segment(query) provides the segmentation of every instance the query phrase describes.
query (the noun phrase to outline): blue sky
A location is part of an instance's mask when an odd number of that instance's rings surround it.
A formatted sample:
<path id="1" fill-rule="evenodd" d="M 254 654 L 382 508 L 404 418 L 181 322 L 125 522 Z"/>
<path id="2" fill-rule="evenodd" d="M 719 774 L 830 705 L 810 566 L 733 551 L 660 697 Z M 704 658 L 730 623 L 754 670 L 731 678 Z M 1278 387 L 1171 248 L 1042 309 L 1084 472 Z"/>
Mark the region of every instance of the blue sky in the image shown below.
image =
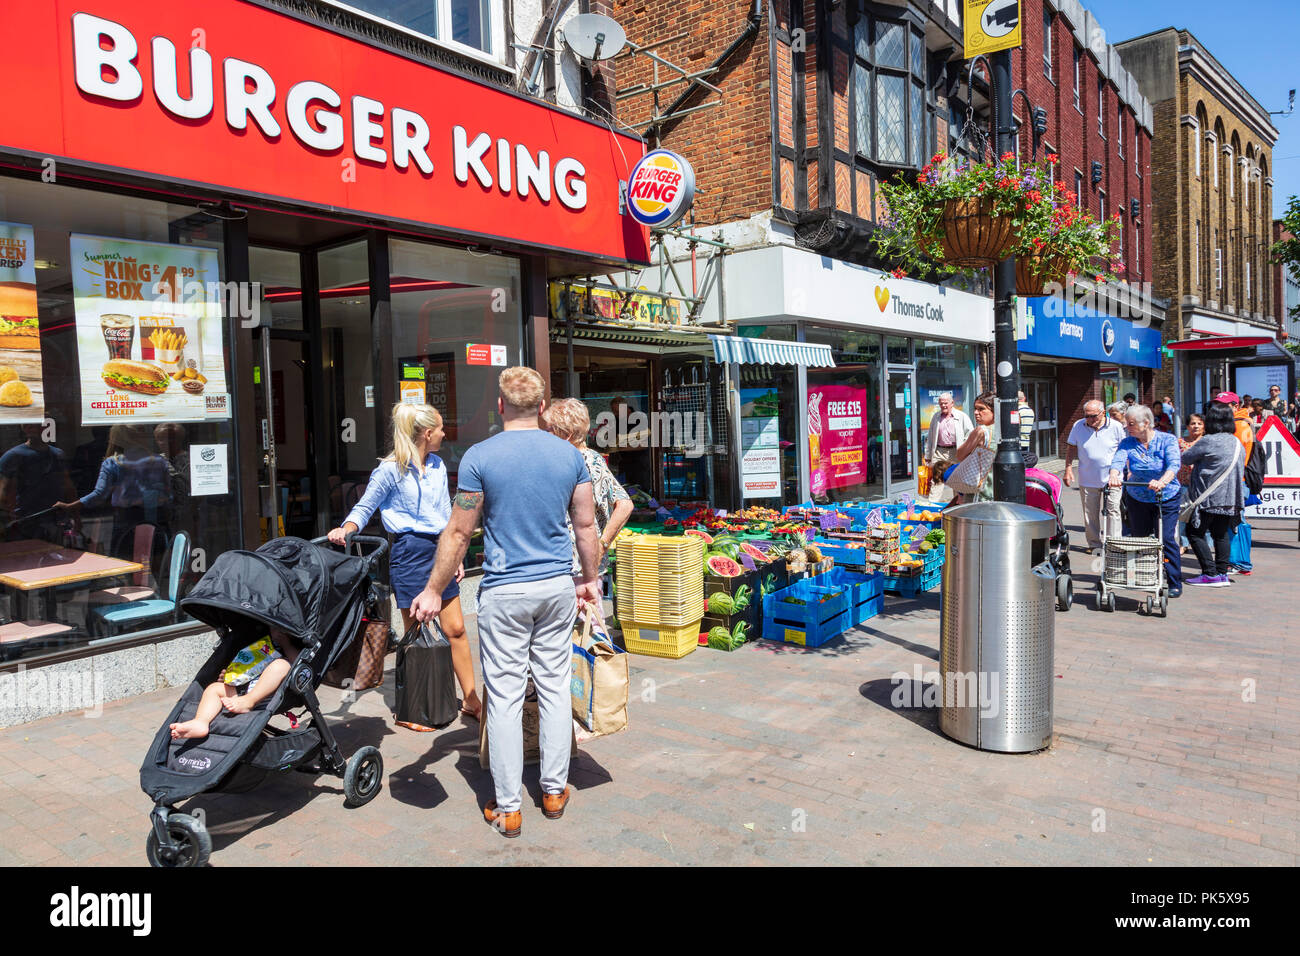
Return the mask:
<path id="1" fill-rule="evenodd" d="M 1267 111 L 1285 109 L 1289 90 L 1300 86 L 1300 0 L 1236 0 L 1232 2 L 1200 0 L 1081 0 L 1084 7 L 1092 11 L 1111 44 L 1169 26 L 1189 30 Z M 1280 134 L 1273 151 L 1274 215 L 1281 215 L 1290 196 L 1300 194 L 1300 104 L 1292 115 L 1271 117 Z"/>

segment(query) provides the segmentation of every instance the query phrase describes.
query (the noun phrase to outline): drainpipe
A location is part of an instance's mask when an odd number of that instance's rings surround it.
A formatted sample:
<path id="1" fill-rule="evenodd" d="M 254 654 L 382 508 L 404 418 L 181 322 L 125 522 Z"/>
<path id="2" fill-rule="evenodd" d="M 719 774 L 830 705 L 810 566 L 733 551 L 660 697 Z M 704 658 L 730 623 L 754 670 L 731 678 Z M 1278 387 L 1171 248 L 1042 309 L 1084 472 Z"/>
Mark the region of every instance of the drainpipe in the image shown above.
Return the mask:
<path id="1" fill-rule="evenodd" d="M 739 47 L 757 34 L 763 18 L 763 7 L 762 0 L 753 0 L 751 10 L 747 17 L 747 25 L 732 43 L 710 64 L 710 69 L 718 68 L 728 61 Z M 665 111 L 665 115 L 669 117 L 686 103 L 697 92 L 698 87 L 688 84 L 687 88 Z M 674 119 L 670 118 L 663 121 L 660 127 L 660 134 L 664 127 L 675 123 Z"/>

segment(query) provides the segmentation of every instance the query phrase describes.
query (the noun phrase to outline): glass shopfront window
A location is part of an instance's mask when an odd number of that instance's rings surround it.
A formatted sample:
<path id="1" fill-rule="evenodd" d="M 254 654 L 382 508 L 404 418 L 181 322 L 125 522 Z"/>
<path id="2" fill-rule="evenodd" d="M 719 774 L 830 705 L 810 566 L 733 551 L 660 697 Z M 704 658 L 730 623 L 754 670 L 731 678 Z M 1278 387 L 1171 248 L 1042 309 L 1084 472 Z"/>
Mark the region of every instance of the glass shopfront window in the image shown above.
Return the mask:
<path id="1" fill-rule="evenodd" d="M 974 411 L 973 402 L 978 393 L 978 353 L 975 345 L 926 340 L 916 340 L 915 357 L 918 398 L 920 440 L 917 449 L 918 464 L 924 456 L 931 418 L 938 408 L 938 396 L 944 392 L 952 392 L 954 400 L 954 407 L 963 411 L 973 420 Z"/>
<path id="2" fill-rule="evenodd" d="M 460 462 L 469 447 L 500 431 L 501 423 L 497 408 L 497 380 L 503 368 L 522 363 L 522 306 L 520 298 L 520 263 L 509 256 L 476 253 L 408 240 L 389 239 L 393 350 L 398 401 L 426 402 L 437 408 L 444 418 L 445 437 L 439 454 L 446 464 L 453 494 Z M 466 567 L 478 567 L 483 556 L 478 532 L 466 560 Z M 379 454 L 386 454 L 389 437 L 384 435 Z"/>
<path id="3" fill-rule="evenodd" d="M 797 370 L 793 365 L 739 365 L 741 478 L 741 507 L 753 504 L 775 508 L 798 504 L 802 499 L 799 482 L 801 456 L 800 451 L 798 414 L 803 403 L 794 400 L 798 381 Z M 740 327 L 737 335 L 783 341 L 795 341 L 794 325 Z M 771 470 L 774 458 L 778 469 Z"/>
<path id="4" fill-rule="evenodd" d="M 239 545 L 238 458 L 232 420 L 232 336 L 243 331 L 224 314 L 223 222 L 192 207 L 46 183 L 0 177 L 0 509 L 0 663 L 27 659 L 173 627 L 184 620 L 178 602 L 219 553 Z"/>
<path id="5" fill-rule="evenodd" d="M 835 369 L 808 368 L 807 373 L 807 393 L 800 404 L 808 418 L 808 465 L 811 491 L 815 500 L 834 502 L 860 498 L 878 498 L 884 496 L 885 453 L 881 419 L 881 356 L 882 344 L 880 334 L 862 331 L 811 327 L 805 329 L 805 341 L 829 345 L 834 349 Z"/>

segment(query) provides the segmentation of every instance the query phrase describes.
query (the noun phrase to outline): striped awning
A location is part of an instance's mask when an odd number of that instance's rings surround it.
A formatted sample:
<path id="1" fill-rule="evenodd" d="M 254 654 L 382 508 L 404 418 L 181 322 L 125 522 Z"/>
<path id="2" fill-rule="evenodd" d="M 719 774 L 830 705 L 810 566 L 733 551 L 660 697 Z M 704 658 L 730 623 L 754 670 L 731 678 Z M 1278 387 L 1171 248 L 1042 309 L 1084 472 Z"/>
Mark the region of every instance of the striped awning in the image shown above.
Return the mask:
<path id="1" fill-rule="evenodd" d="M 756 338 L 715 335 L 709 335 L 714 347 L 715 359 L 719 362 L 733 362 L 745 364 L 799 365 L 813 367 L 835 367 L 831 346 L 827 345 L 780 341 Z"/>

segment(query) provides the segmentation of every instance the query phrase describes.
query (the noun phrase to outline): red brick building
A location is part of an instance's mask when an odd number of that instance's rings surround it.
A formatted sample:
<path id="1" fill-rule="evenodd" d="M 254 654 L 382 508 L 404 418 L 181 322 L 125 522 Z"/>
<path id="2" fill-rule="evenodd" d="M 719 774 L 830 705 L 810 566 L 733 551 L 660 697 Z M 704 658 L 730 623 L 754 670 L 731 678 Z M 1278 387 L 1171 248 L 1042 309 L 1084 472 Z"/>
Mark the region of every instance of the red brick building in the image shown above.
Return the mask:
<path id="1" fill-rule="evenodd" d="M 888 494 L 905 486 L 923 455 L 930 403 L 939 391 L 954 390 L 968 412 L 975 392 L 984 386 L 993 325 L 987 280 L 969 290 L 982 298 L 983 316 L 964 325 L 951 319 L 964 310 L 949 306 L 943 324 L 908 325 L 878 303 L 908 295 L 969 306 L 953 282 L 936 285 L 888 276 L 894 263 L 879 261 L 869 240 L 880 216 L 879 182 L 913 174 L 939 149 L 970 151 L 962 132 L 971 98 L 975 120 L 988 130 L 988 85 L 981 70 L 969 89 L 958 0 L 870 3 L 863 0 L 708 1 L 614 0 L 610 11 L 639 45 L 675 38 L 655 51 L 692 72 L 718 66 L 707 78 L 722 91 L 720 97 L 695 93 L 677 105 L 689 108 L 717 99 L 718 104 L 656 125 L 647 95 L 619 99 L 618 118 L 692 160 L 701 189 L 694 211 L 696 225 L 714 227 L 743 249 L 727 258 L 727 317 L 748 332 L 830 345 L 866 393 L 867 467 L 842 493 L 849 495 Z M 1094 18 L 1074 0 L 1023 0 L 1023 47 L 1013 52 L 1014 82 L 1049 119 L 1038 153 L 1057 152 L 1059 176 L 1094 215 L 1119 216 L 1122 237 L 1113 251 L 1130 283 L 1148 282 L 1151 265 L 1151 111 Z M 1021 373 L 1040 422 L 1033 447 L 1045 459 L 1062 453 L 1064 435 L 1090 397 L 1116 399 L 1131 390 L 1150 401 L 1150 369 L 1108 361 L 1099 334 L 1088 333 L 1088 358 L 1035 341 L 1044 352 L 1025 355 Z M 792 399 L 782 407 L 802 407 L 811 390 L 844 376 L 800 368 L 778 383 Z M 652 81 L 653 65 L 645 58 L 619 59 L 615 84 L 621 91 Z M 1164 311 L 1146 295 L 1126 295 L 1138 324 L 1160 323 Z M 1026 97 L 1016 96 L 1013 109 L 1022 126 L 1018 152 L 1027 162 L 1033 153 Z M 919 400 L 914 414 L 894 415 L 892 389 Z M 809 497 L 809 461 L 785 485 Z M 790 411 L 787 425 L 806 443 L 808 423 Z M 1098 330 L 1115 304 L 1093 300 Z M 822 258 L 816 268 L 802 266 L 803 256 Z M 829 287 L 848 301 L 826 302 Z M 661 111 L 677 93 L 675 89 L 660 98 Z M 1145 359 L 1159 364 L 1158 346 Z"/>
<path id="2" fill-rule="evenodd" d="M 1013 76 L 1017 87 L 1025 90 L 1031 102 L 1047 111 L 1047 129 L 1042 148 L 1059 156 L 1058 178 L 1077 195 L 1079 204 L 1101 219 L 1119 216 L 1119 238 L 1112 252 L 1127 286 L 1118 302 L 1089 302 L 1098 312 L 1143 326 L 1163 324 L 1164 303 L 1151 297 L 1153 252 L 1152 108 L 1108 41 L 1103 25 L 1077 0 L 1022 0 L 1024 43 L 1013 54 Z M 1152 402 L 1152 369 L 1162 364 L 1157 341 L 1148 336 L 1131 364 L 1121 364 L 1103 350 L 1084 362 L 1070 349 L 1059 354 L 1022 354 L 1022 373 L 1027 393 L 1038 392 L 1039 430 L 1048 431 L 1042 410 L 1054 407 L 1057 440 L 1041 435 L 1039 454 L 1061 453 L 1071 425 L 1081 417 L 1083 403 L 1094 398 L 1112 403 L 1132 391 L 1141 401 Z M 1030 150 L 1029 114 L 1024 98 L 1017 96 L 1012 106 L 1021 125 L 1020 154 L 1027 158 Z M 1054 380 L 1055 404 L 1046 401 Z"/>

